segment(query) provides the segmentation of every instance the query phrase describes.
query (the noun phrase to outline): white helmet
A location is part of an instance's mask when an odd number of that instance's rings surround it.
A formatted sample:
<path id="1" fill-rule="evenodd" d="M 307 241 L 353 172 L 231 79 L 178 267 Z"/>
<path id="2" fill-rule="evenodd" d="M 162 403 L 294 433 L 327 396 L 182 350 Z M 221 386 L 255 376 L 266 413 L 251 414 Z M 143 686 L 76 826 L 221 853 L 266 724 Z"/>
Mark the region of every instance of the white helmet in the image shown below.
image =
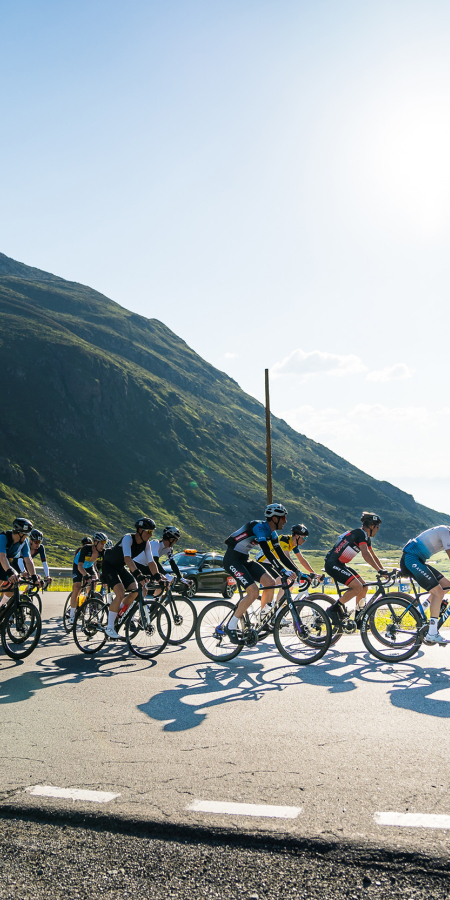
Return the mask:
<path id="1" fill-rule="evenodd" d="M 274 517 L 283 517 L 283 516 L 287 517 L 287 509 L 282 505 L 278 503 L 272 503 L 267 506 L 265 510 L 265 515 L 267 519 Z"/>

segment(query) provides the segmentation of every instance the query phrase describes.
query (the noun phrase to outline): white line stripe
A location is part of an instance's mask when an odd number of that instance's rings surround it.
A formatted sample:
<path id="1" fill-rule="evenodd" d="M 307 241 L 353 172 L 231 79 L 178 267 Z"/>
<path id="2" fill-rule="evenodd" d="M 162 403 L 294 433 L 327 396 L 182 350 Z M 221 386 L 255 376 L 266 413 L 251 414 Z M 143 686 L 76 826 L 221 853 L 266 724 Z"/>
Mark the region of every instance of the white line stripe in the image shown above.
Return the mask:
<path id="1" fill-rule="evenodd" d="M 443 829 L 450 829 L 450 815 L 410 813 L 399 813 L 390 811 L 388 812 L 379 812 L 374 814 L 375 822 L 380 825 L 389 826 L 414 827 L 419 827 Z"/>
<path id="2" fill-rule="evenodd" d="M 26 789 L 27 792 L 34 796 L 40 796 L 91 802 L 104 803 L 108 802 L 122 795 L 119 794 L 99 791 L 94 791 L 71 788 L 65 789 L 47 785 L 37 785 Z"/>
<path id="3" fill-rule="evenodd" d="M 246 816 L 268 817 L 285 818 L 296 818 L 301 812 L 301 807 L 275 806 L 263 804 L 252 804 L 227 802 L 205 801 L 197 800 L 187 807 L 187 810 L 200 812 Z"/>

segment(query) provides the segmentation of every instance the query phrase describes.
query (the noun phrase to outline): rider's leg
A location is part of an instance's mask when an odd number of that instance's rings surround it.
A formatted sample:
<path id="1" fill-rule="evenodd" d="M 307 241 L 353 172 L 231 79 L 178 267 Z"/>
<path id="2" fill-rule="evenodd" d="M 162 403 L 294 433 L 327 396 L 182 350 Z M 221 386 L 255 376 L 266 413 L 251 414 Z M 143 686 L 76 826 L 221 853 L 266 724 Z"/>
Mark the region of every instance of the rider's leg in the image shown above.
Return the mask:
<path id="1" fill-rule="evenodd" d="M 348 589 L 341 595 L 340 600 L 341 604 L 344 605 L 348 603 L 351 599 L 355 598 L 357 608 L 363 606 L 366 596 L 368 587 L 361 578 L 354 577 L 350 583 Z"/>
<path id="2" fill-rule="evenodd" d="M 430 621 L 428 633 L 429 635 L 433 635 L 437 634 L 438 628 L 438 624 L 440 613 L 441 604 L 445 594 L 450 588 L 450 583 L 446 578 L 442 578 L 437 586 L 433 587 L 430 591 Z"/>
<path id="3" fill-rule="evenodd" d="M 262 592 L 261 601 L 261 611 L 268 603 L 272 602 L 274 594 L 274 588 L 276 583 L 274 579 L 268 574 L 261 575 L 261 585 L 267 589 Z"/>

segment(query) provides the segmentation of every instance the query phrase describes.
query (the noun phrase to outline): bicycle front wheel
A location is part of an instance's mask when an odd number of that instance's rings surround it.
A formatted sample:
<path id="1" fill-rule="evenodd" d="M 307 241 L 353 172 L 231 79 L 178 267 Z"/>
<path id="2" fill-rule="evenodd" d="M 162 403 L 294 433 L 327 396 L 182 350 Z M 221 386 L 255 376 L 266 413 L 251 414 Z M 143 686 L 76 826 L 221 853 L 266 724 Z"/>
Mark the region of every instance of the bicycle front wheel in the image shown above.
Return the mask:
<path id="1" fill-rule="evenodd" d="M 422 641 L 422 629 L 425 623 L 420 614 L 411 601 L 390 594 L 370 605 L 362 620 L 361 627 L 361 638 L 367 650 L 378 659 L 384 662 L 399 662 L 410 658 L 417 652 Z"/>
<path id="2" fill-rule="evenodd" d="M 225 600 L 217 600 L 209 604 L 203 609 L 198 617 L 196 627 L 196 641 L 203 654 L 213 661 L 224 662 L 231 660 L 239 654 L 243 648 L 244 644 L 233 645 L 224 632 L 224 627 L 230 619 L 235 609 L 235 604 Z"/>
<path id="3" fill-rule="evenodd" d="M 16 608 L 12 605 L 1 626 L 1 638 L 3 648 L 10 658 L 17 660 L 27 657 L 36 647 L 40 638 L 42 625 L 39 611 L 34 604 L 27 601 L 18 603 Z"/>
<path id="4" fill-rule="evenodd" d="M 73 635 L 76 645 L 81 652 L 88 655 L 93 655 L 99 651 L 104 645 L 107 639 L 105 632 L 108 616 L 108 606 L 98 599 L 95 598 L 86 600 L 77 610 L 73 625 Z"/>
<path id="5" fill-rule="evenodd" d="M 318 593 L 309 594 L 309 600 L 319 606 L 327 616 L 330 609 L 336 601 L 336 597 L 331 598 L 325 594 Z M 343 634 L 342 625 L 338 626 L 329 620 L 331 628 L 331 647 L 339 641 Z"/>
<path id="6" fill-rule="evenodd" d="M 149 603 L 144 603 L 141 609 L 139 602 L 133 613 L 127 620 L 125 634 L 127 644 L 132 653 L 140 658 L 147 659 L 153 658 L 164 650 L 170 638 L 171 632 L 171 620 L 167 611 L 163 605 L 156 600 Z"/>
<path id="7" fill-rule="evenodd" d="M 191 600 L 186 597 L 180 598 L 172 596 L 170 600 L 163 603 L 170 617 L 171 623 L 171 636 L 168 643 L 172 645 L 179 645 L 189 640 L 192 636 L 196 627 L 197 613 L 195 607 Z"/>
<path id="8" fill-rule="evenodd" d="M 330 622 L 323 609 L 308 599 L 293 602 L 294 614 L 287 605 L 281 609 L 276 618 L 274 628 L 274 639 L 278 650 L 289 661 L 297 665 L 308 665 L 321 659 L 330 646 L 332 634 Z"/>

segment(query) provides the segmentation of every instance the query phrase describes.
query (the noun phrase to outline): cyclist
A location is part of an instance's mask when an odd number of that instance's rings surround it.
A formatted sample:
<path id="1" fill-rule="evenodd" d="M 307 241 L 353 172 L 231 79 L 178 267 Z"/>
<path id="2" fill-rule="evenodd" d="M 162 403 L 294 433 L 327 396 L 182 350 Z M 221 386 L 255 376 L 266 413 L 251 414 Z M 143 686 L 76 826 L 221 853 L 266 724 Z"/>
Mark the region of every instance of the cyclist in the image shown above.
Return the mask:
<path id="1" fill-rule="evenodd" d="M 403 549 L 400 566 L 402 573 L 414 577 L 418 584 L 430 593 L 430 610 L 429 629 L 426 638 L 426 642 L 444 644 L 449 643 L 438 632 L 438 626 L 441 604 L 445 594 L 450 588 L 450 581 L 434 567 L 428 565 L 425 560 L 444 549 L 450 558 L 450 526 L 440 525 L 427 530 L 408 542 Z"/>
<path id="2" fill-rule="evenodd" d="M 43 540 L 43 532 L 37 529 L 33 528 L 29 535 L 30 556 L 33 561 L 36 557 L 40 558 L 42 565 L 46 582 L 50 584 L 52 580 L 49 571 L 45 548 L 42 542 Z M 20 575 L 25 572 L 24 558 L 22 554 L 17 559 L 17 564 Z"/>
<path id="3" fill-rule="evenodd" d="M 288 556 L 292 551 L 296 556 L 298 564 L 305 568 L 309 574 L 321 580 L 324 578 L 313 571 L 310 565 L 300 551 L 300 547 L 305 543 L 310 533 L 304 524 L 293 525 L 290 535 L 279 535 L 279 544 Z M 256 555 L 256 561 L 264 565 L 265 569 L 279 582 L 279 576 L 275 569 L 268 563 L 262 550 Z M 283 592 L 281 588 L 276 599 L 280 598 Z M 269 548 L 273 550 L 272 542 L 269 540 Z"/>
<path id="4" fill-rule="evenodd" d="M 280 576 L 289 572 L 299 575 L 299 570 L 285 553 L 280 544 L 276 529 L 282 528 L 287 518 L 287 509 L 279 503 L 272 503 L 267 506 L 265 511 L 266 521 L 252 520 L 230 535 L 225 541 L 227 548 L 223 561 L 223 567 L 231 575 L 247 590 L 235 610 L 234 614 L 225 630 L 230 641 L 236 644 L 241 642 L 242 625 L 239 621 L 247 610 L 259 595 L 259 582 L 265 588 L 275 588 L 275 580 L 260 563 L 249 558 L 250 550 L 256 546 L 260 547 L 268 562 Z M 261 610 L 273 599 L 273 590 L 264 590 L 261 602 Z"/>
<path id="5" fill-rule="evenodd" d="M 17 517 L 13 522 L 11 530 L 5 531 L 0 533 L 0 580 L 7 581 L 12 584 L 16 584 L 19 578 L 17 571 L 10 564 L 22 554 L 27 571 L 35 585 L 38 581 L 38 577 L 36 573 L 33 561 L 30 556 L 28 537 L 33 528 L 32 522 L 22 517 Z M 12 591 L 7 591 L 2 595 L 8 598 L 12 595 Z"/>
<path id="6" fill-rule="evenodd" d="M 153 558 L 150 543 L 150 539 L 156 526 L 153 519 L 143 516 L 135 524 L 135 534 L 127 533 L 111 548 L 105 551 L 102 570 L 103 579 L 113 591 L 115 596 L 109 607 L 108 620 L 106 631 L 107 636 L 114 639 L 119 638 L 114 626 L 117 615 L 128 591 L 127 603 L 131 604 L 137 596 L 137 583 L 145 582 L 147 576 L 139 570 L 139 563 L 148 567 L 154 581 L 161 581 L 162 577 Z"/>
<path id="7" fill-rule="evenodd" d="M 74 621 L 76 611 L 78 604 L 78 598 L 81 590 L 89 580 L 96 582 L 99 577 L 97 567 L 102 560 L 105 547 L 108 537 L 102 532 L 96 532 L 92 539 L 84 537 L 82 542 L 83 546 L 77 551 L 74 561 L 73 570 L 73 585 L 70 604 L 70 622 Z"/>
<path id="8" fill-rule="evenodd" d="M 352 598 L 356 598 L 356 606 L 355 619 L 358 623 L 358 614 L 363 608 L 368 588 L 361 576 L 346 564 L 360 551 L 366 562 L 380 574 L 386 574 L 382 564 L 372 549 L 371 540 L 378 532 L 382 520 L 377 514 L 364 511 L 361 516 L 362 527 L 347 531 L 340 535 L 334 546 L 325 557 L 325 570 L 328 575 L 341 584 L 348 586 L 348 588 L 334 605 L 341 617 L 348 615 L 344 605 Z"/>

